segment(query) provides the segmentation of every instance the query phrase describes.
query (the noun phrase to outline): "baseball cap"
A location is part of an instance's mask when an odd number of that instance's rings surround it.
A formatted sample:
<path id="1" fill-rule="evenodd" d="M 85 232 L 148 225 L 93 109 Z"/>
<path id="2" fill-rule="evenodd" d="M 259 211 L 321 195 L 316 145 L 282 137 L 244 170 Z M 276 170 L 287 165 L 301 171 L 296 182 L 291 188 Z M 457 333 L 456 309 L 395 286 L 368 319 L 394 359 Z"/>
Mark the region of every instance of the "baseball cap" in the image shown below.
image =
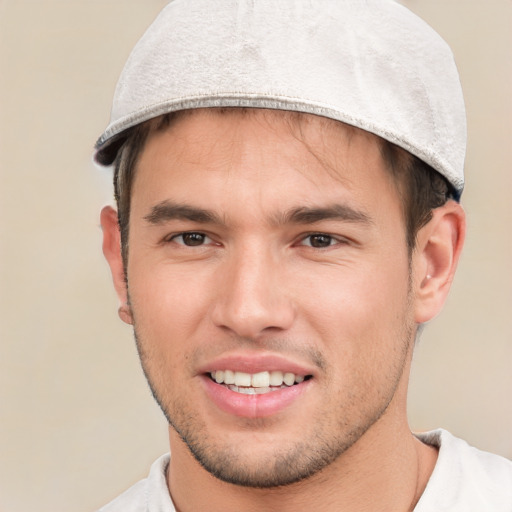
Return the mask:
<path id="1" fill-rule="evenodd" d="M 464 102 L 457 69 L 449 46 L 430 26 L 403 6 L 392 0 L 173 0 L 165 7 L 134 48 L 122 72 L 115 91 L 110 123 L 96 143 L 95 160 L 102 165 L 111 165 L 131 128 L 143 122 L 167 113 L 193 108 L 244 107 L 287 110 L 319 115 L 346 123 L 375 134 L 415 155 L 443 175 L 459 196 L 464 186 L 464 162 L 466 147 L 466 123 Z"/>

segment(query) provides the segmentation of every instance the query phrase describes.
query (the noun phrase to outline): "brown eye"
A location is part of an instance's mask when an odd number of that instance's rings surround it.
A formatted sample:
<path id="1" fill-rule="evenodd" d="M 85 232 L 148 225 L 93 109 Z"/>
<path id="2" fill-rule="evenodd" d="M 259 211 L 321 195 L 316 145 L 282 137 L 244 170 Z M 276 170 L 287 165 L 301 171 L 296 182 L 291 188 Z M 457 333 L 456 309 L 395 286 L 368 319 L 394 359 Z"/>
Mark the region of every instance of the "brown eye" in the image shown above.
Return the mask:
<path id="1" fill-rule="evenodd" d="M 192 247 L 197 246 L 203 245 L 208 238 L 205 234 L 196 232 L 190 232 L 186 233 L 183 233 L 179 235 L 173 236 L 172 240 L 179 244 Z"/>
<path id="2" fill-rule="evenodd" d="M 334 241 L 333 237 L 325 234 L 314 234 L 308 236 L 305 240 L 305 244 L 315 248 L 323 248 L 328 247 L 332 245 Z"/>

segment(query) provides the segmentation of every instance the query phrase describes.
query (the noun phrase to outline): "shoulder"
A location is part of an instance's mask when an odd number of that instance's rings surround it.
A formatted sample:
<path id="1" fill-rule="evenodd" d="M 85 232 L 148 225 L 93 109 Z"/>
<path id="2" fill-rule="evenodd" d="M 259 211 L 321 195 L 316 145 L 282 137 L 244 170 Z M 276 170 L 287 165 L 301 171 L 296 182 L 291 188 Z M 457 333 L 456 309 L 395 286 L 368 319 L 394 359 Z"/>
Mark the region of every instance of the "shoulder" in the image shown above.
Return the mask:
<path id="1" fill-rule="evenodd" d="M 425 491 L 414 512 L 446 511 L 457 512 L 482 512 L 486 511 L 499 512 L 510 512 L 512 508 L 512 462 L 500 456 L 479 450 L 446 431 L 440 429 L 431 432 L 416 435 L 421 441 L 439 448 L 438 460 Z"/>
<path id="2" fill-rule="evenodd" d="M 97 511 L 99 512 L 173 512 L 174 508 L 167 488 L 166 479 L 166 471 L 170 460 L 169 453 L 158 458 L 152 465 L 148 477 L 136 483 L 112 501 Z"/>
<path id="3" fill-rule="evenodd" d="M 147 508 L 146 504 L 147 484 L 147 479 L 143 479 L 135 484 L 112 501 L 106 505 L 100 508 L 98 512 L 146 512 Z"/>

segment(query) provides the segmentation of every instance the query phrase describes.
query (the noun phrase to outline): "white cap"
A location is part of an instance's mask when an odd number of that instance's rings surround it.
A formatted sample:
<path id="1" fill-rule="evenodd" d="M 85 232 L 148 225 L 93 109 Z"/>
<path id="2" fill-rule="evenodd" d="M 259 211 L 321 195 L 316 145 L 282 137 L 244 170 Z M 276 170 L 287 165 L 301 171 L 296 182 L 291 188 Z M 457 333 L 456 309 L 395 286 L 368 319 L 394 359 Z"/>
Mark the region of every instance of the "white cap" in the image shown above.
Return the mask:
<path id="1" fill-rule="evenodd" d="M 132 51 L 119 80 L 115 93 L 110 124 L 96 144 L 96 161 L 110 166 L 130 127 L 168 112 L 205 107 L 249 107 L 288 110 L 315 114 L 344 122 L 380 136 L 415 155 L 445 176 L 460 195 L 464 184 L 463 172 L 466 144 L 465 108 L 458 74 L 450 48 L 433 29 L 403 6 L 391 0 L 174 0 L 163 10 Z"/>

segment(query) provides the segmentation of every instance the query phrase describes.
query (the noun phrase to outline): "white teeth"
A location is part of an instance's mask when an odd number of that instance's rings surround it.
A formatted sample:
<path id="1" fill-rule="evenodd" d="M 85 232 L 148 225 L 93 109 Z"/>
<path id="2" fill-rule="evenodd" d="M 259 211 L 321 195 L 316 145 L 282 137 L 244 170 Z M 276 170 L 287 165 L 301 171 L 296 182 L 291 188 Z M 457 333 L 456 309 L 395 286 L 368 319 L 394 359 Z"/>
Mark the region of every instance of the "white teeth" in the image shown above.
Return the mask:
<path id="1" fill-rule="evenodd" d="M 263 387 L 268 387 L 270 384 L 270 379 L 269 372 L 264 371 L 264 372 L 257 373 L 252 375 L 251 379 L 251 383 L 252 387 L 262 388 Z"/>
<path id="2" fill-rule="evenodd" d="M 283 381 L 283 373 L 280 371 L 271 371 L 269 377 L 270 385 L 273 386 L 278 386 L 282 385 Z"/>
<path id="3" fill-rule="evenodd" d="M 225 370 L 224 375 L 224 384 L 228 385 L 233 384 L 235 384 L 235 374 L 233 371 L 229 370 Z"/>
<path id="4" fill-rule="evenodd" d="M 290 386 L 294 384 L 295 380 L 295 375 L 292 373 L 285 373 L 284 376 L 283 380 L 286 385 Z"/>
<path id="5" fill-rule="evenodd" d="M 211 372 L 211 376 L 217 383 L 227 385 L 231 390 L 247 394 L 263 394 L 281 388 L 288 387 L 302 382 L 306 379 L 304 375 L 296 375 L 290 372 L 272 371 L 271 372 L 265 371 L 252 374 L 238 371 L 226 370 L 219 370 Z"/>
<path id="6" fill-rule="evenodd" d="M 239 386 L 250 387 L 251 385 L 251 374 L 246 373 L 242 372 L 235 372 L 234 378 L 235 382 L 234 383 L 235 385 L 241 387 Z"/>

